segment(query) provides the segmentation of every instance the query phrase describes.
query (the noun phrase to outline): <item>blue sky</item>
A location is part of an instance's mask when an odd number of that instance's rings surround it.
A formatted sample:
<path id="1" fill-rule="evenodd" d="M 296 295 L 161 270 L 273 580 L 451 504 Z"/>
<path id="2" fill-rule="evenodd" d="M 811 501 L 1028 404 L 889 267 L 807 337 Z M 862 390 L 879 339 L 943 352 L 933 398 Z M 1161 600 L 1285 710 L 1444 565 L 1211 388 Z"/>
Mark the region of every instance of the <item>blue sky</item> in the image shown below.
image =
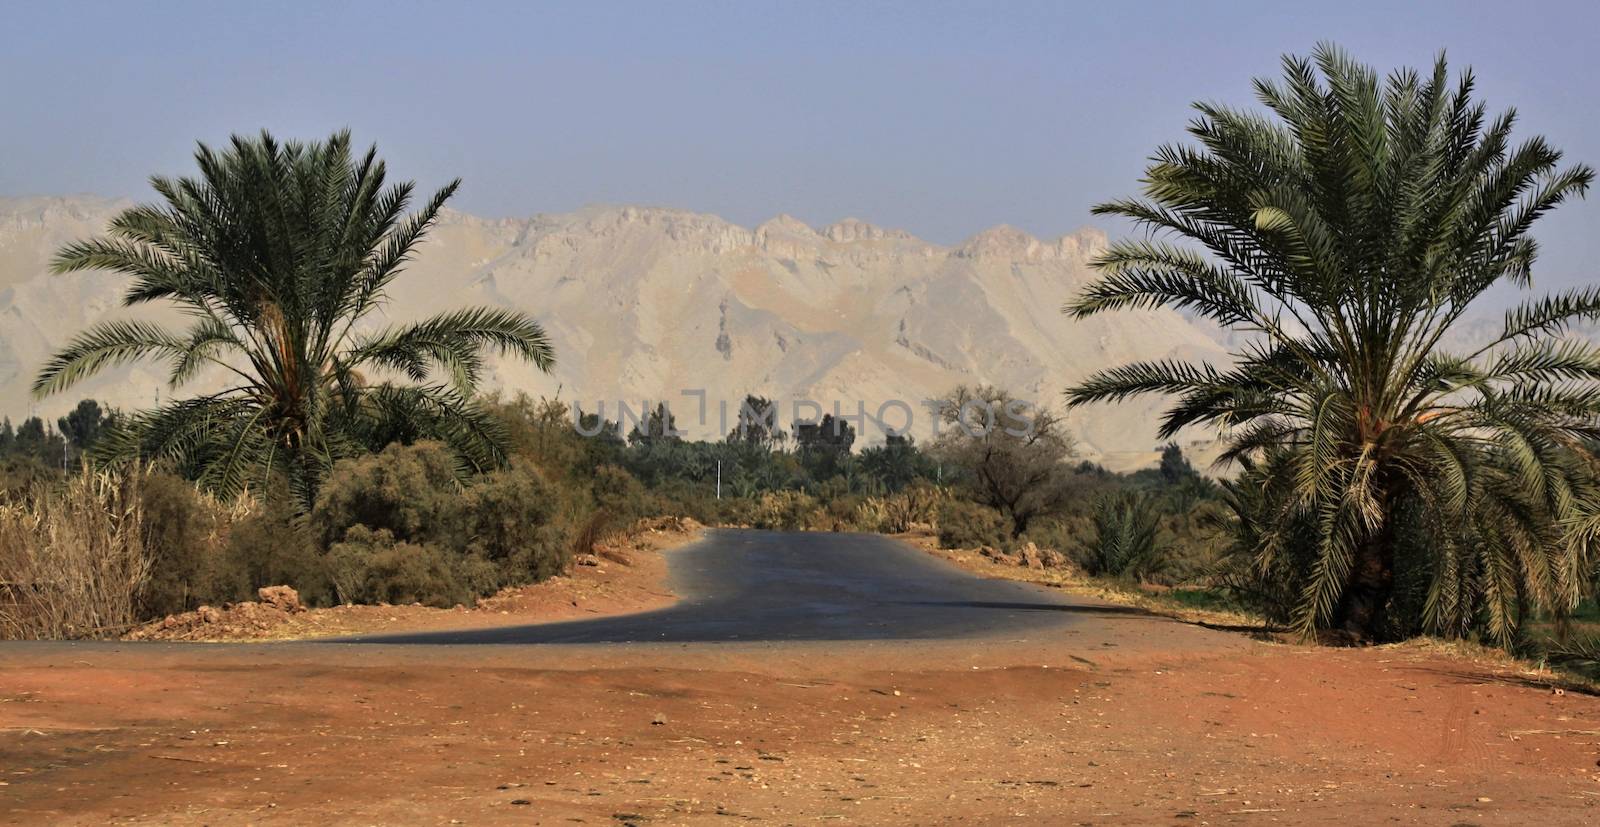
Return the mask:
<path id="1" fill-rule="evenodd" d="M 1525 135 L 1541 131 L 1573 159 L 1600 165 L 1600 53 L 1590 47 L 1600 21 L 1600 3 L 1334 3 L 855 3 L 661 2 L 643 3 L 46 3 L 10 4 L 0 42 L 0 195 L 89 192 L 144 197 L 149 173 L 187 173 L 193 143 L 265 126 L 282 136 L 317 137 L 347 125 L 363 143 L 376 141 L 394 172 L 432 186 L 458 175 L 466 180 L 455 207 L 484 215 L 526 215 L 599 203 L 646 203 L 710 211 L 749 225 L 783 211 L 819 225 L 850 215 L 947 243 L 1003 222 L 1049 237 L 1091 223 L 1092 203 L 1133 193 L 1145 159 L 1158 143 L 1180 138 L 1193 99 L 1248 103 L 1250 77 L 1276 73 L 1278 57 L 1331 39 L 1379 68 L 1427 64 L 1439 48 L 1476 69 L 1491 108 L 1518 107 Z M 1599 198 L 1567 207 L 1545 222 L 1539 282 L 1547 288 L 1594 281 Z"/>

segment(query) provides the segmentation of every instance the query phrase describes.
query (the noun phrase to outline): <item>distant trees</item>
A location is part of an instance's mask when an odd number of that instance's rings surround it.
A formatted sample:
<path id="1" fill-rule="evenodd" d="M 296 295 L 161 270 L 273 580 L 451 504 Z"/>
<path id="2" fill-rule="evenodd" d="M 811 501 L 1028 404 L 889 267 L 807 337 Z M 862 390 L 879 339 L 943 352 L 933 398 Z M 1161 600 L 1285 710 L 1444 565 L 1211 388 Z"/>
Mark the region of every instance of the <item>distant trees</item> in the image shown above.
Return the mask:
<path id="1" fill-rule="evenodd" d="M 662 402 L 650 409 L 628 434 L 627 440 L 630 445 L 652 446 L 665 443 L 682 441 L 682 436 L 677 427 L 676 418 L 666 403 Z"/>
<path id="2" fill-rule="evenodd" d="M 857 433 L 848 422 L 826 413 L 820 420 L 796 422 L 794 426 L 794 438 L 801 461 L 817 479 L 826 479 L 843 472 Z"/>
<path id="3" fill-rule="evenodd" d="M 103 433 L 116 424 L 116 418 L 114 413 L 104 410 L 96 400 L 84 398 L 71 412 L 57 420 L 58 429 L 74 450 L 76 456 L 80 457 L 93 449 Z"/>
<path id="4" fill-rule="evenodd" d="M 27 459 L 59 467 L 66 448 L 64 439 L 40 418 L 36 416 L 24 420 L 14 428 L 8 418 L 0 424 L 0 455 Z"/>
<path id="5" fill-rule="evenodd" d="M 727 436 L 727 443 L 771 449 L 781 447 L 788 436 L 778 425 L 778 404 L 772 399 L 755 395 L 747 395 L 741 405 L 737 423 Z"/>
<path id="6" fill-rule="evenodd" d="M 9 418 L 0 421 L 0 458 L 24 458 L 56 468 L 76 464 L 81 456 L 92 449 L 106 429 L 115 422 L 115 414 L 103 408 L 96 400 L 84 399 L 68 415 L 58 418 L 53 428 L 37 415 L 24 420 L 15 427 Z"/>
<path id="7" fill-rule="evenodd" d="M 860 454 L 859 463 L 862 473 L 875 480 L 888 492 L 898 492 L 920 477 L 930 477 L 934 475 L 925 456 L 918 451 L 913 439 L 908 435 L 888 434 L 883 445 L 866 448 Z"/>
<path id="8" fill-rule="evenodd" d="M 92 449 L 106 427 L 114 421 L 114 416 L 94 400 L 84 399 L 69 414 L 58 419 L 53 427 L 38 416 L 29 417 L 15 427 L 9 418 L 0 421 L 0 491 L 26 488 L 39 481 L 57 478 L 62 470 L 76 467 L 84 454 Z"/>
<path id="9" fill-rule="evenodd" d="M 1181 449 L 1175 442 L 1169 442 L 1163 446 L 1158 469 L 1159 473 L 1165 483 L 1173 485 L 1195 478 L 1198 474 Z"/>

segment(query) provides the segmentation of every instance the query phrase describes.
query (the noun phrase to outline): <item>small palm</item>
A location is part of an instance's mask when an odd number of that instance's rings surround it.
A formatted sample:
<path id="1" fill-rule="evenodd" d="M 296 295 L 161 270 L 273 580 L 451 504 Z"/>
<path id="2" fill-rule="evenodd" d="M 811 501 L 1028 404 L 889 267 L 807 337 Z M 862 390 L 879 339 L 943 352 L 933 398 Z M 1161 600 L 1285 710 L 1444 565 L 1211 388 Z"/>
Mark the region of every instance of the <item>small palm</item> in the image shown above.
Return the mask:
<path id="1" fill-rule="evenodd" d="M 138 359 L 165 359 L 174 389 L 209 368 L 232 377 L 226 388 L 130 416 L 96 448 L 101 460 L 165 459 L 215 493 L 228 496 L 281 479 L 307 504 L 333 462 L 398 440 L 439 439 L 452 448 L 464 472 L 503 464 L 502 436 L 493 420 L 472 398 L 491 351 L 528 359 L 545 371 L 553 365 L 552 349 L 542 328 L 522 312 L 482 308 L 449 312 L 412 324 L 368 330 L 370 320 L 459 182 L 448 184 L 415 213 L 406 215 L 414 184 L 385 185 L 386 167 L 371 148 L 359 159 L 352 156 L 349 133 L 338 133 L 325 142 L 281 144 L 265 131 L 257 138 L 235 137 L 223 152 L 200 145 L 198 178 L 151 179 L 164 204 L 135 206 L 113 219 L 108 237 L 71 244 L 54 259 L 55 271 L 108 270 L 133 277 L 124 304 L 171 301 L 194 321 L 184 332 L 141 321 L 104 322 L 85 331 L 51 359 L 33 383 L 36 396 L 54 394 L 103 369 Z M 415 384 L 373 380 L 380 373 L 400 373 Z"/>

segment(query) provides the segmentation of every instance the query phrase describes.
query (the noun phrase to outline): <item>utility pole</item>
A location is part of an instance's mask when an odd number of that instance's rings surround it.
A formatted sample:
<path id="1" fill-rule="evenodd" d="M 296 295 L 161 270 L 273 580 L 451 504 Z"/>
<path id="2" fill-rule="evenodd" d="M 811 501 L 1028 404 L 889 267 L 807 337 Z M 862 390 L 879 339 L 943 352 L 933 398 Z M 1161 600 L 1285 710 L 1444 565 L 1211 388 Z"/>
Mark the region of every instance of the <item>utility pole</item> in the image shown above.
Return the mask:
<path id="1" fill-rule="evenodd" d="M 721 483 L 722 461 L 719 457 L 717 461 L 716 478 L 716 499 L 721 500 Z"/>

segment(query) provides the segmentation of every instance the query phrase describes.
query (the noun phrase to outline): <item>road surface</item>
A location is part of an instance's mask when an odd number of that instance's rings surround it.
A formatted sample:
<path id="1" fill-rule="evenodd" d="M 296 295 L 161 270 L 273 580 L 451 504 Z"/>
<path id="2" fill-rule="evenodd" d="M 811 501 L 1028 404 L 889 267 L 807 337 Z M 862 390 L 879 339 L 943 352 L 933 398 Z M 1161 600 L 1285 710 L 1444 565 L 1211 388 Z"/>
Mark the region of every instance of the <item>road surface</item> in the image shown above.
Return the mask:
<path id="1" fill-rule="evenodd" d="M 866 534 L 715 529 L 699 542 L 668 553 L 672 587 L 684 600 L 667 609 L 599 619 L 486 629 L 373 636 L 343 641 L 379 643 L 479 644 L 942 639 L 1039 630 L 1071 623 L 1075 614 L 1128 612 L 1126 608 L 1075 603 L 1043 587 L 1011 581 L 983 579 L 894 540 Z"/>

